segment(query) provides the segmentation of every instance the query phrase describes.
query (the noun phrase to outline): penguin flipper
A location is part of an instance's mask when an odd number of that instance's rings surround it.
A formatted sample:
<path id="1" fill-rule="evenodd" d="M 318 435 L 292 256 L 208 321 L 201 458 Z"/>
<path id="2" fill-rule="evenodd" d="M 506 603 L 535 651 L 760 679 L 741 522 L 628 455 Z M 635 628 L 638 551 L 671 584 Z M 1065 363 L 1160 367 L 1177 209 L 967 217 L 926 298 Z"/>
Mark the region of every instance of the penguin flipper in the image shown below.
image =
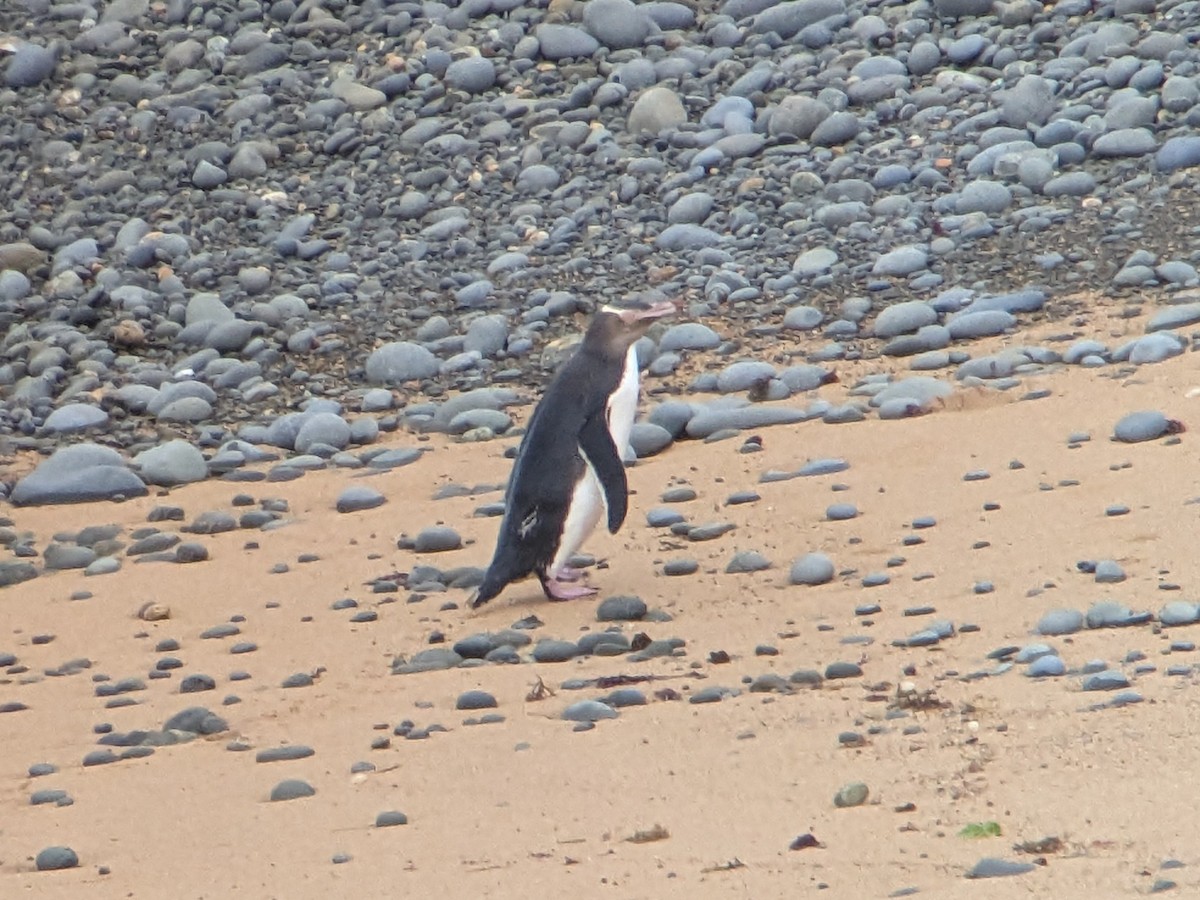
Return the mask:
<path id="1" fill-rule="evenodd" d="M 580 449 L 597 476 L 604 493 L 607 509 L 607 526 L 610 533 L 616 533 L 626 517 L 628 502 L 628 485 L 624 466 L 602 413 L 590 417 L 585 422 L 579 436 Z"/>

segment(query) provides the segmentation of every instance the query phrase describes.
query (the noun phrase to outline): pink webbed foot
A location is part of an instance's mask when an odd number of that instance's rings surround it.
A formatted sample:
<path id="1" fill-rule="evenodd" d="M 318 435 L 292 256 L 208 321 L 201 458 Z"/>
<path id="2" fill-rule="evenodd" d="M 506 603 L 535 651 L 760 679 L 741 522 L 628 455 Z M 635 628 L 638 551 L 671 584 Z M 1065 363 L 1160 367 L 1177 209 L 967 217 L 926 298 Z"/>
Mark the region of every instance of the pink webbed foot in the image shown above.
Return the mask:
<path id="1" fill-rule="evenodd" d="M 599 589 L 583 584 L 573 583 L 569 580 L 565 581 L 560 577 L 546 580 L 543 585 L 546 593 L 551 600 L 565 601 L 593 595 L 597 593 Z M 575 581 L 580 577 L 576 572 Z"/>
<path id="2" fill-rule="evenodd" d="M 585 569 L 576 568 L 569 566 L 563 566 L 554 580 L 561 582 L 576 582 L 580 580 L 585 573 Z"/>

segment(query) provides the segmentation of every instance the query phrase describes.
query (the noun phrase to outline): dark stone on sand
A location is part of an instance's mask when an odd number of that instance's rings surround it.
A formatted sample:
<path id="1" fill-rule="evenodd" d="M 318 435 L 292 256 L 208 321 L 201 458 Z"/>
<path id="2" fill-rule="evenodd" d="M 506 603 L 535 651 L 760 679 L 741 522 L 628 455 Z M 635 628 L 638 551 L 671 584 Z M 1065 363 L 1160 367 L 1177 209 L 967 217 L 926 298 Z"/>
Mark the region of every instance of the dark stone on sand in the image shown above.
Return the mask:
<path id="1" fill-rule="evenodd" d="M 271 791 L 269 799 L 273 802 L 286 801 L 314 796 L 317 790 L 305 781 L 297 779 L 287 779 L 277 784 Z"/>

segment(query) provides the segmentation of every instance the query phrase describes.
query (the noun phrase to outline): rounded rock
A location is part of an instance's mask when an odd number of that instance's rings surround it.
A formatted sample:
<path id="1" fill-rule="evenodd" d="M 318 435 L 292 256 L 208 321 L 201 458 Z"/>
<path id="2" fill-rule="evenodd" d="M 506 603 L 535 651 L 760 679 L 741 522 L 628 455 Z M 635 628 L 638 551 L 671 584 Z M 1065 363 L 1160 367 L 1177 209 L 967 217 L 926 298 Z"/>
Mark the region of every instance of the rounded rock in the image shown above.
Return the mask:
<path id="1" fill-rule="evenodd" d="M 74 850 L 65 846 L 51 846 L 40 851 L 36 856 L 35 863 L 37 871 L 49 871 L 73 868 L 79 865 L 78 856 Z"/>
<path id="2" fill-rule="evenodd" d="M 835 570 L 833 562 L 823 553 L 815 552 L 807 554 L 793 562 L 789 574 L 789 583 L 795 585 L 818 585 L 827 583 L 833 579 Z"/>
<path id="3" fill-rule="evenodd" d="M 414 550 L 418 553 L 435 553 L 456 550 L 462 548 L 462 539 L 458 532 L 448 526 L 431 526 L 419 532 L 414 541 Z"/>

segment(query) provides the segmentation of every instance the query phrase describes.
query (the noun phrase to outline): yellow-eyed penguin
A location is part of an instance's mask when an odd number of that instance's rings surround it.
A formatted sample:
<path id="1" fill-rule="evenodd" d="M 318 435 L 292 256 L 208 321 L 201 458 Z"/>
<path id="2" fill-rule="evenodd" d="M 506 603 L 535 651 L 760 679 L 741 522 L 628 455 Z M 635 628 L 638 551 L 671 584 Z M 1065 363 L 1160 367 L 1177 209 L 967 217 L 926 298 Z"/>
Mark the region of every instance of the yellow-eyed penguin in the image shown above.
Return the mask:
<path id="1" fill-rule="evenodd" d="M 655 320 L 677 311 L 676 302 L 631 300 L 601 308 L 594 316 L 579 348 L 555 375 L 529 421 L 508 486 L 506 509 L 492 561 L 470 604 L 475 609 L 500 593 L 511 582 L 536 573 L 548 599 L 562 600 L 595 594 L 596 589 L 580 583 L 581 573 L 566 564 L 606 512 L 609 532 L 616 533 L 627 513 L 628 487 L 621 454 L 629 442 L 639 396 L 640 376 L 635 344 Z"/>

